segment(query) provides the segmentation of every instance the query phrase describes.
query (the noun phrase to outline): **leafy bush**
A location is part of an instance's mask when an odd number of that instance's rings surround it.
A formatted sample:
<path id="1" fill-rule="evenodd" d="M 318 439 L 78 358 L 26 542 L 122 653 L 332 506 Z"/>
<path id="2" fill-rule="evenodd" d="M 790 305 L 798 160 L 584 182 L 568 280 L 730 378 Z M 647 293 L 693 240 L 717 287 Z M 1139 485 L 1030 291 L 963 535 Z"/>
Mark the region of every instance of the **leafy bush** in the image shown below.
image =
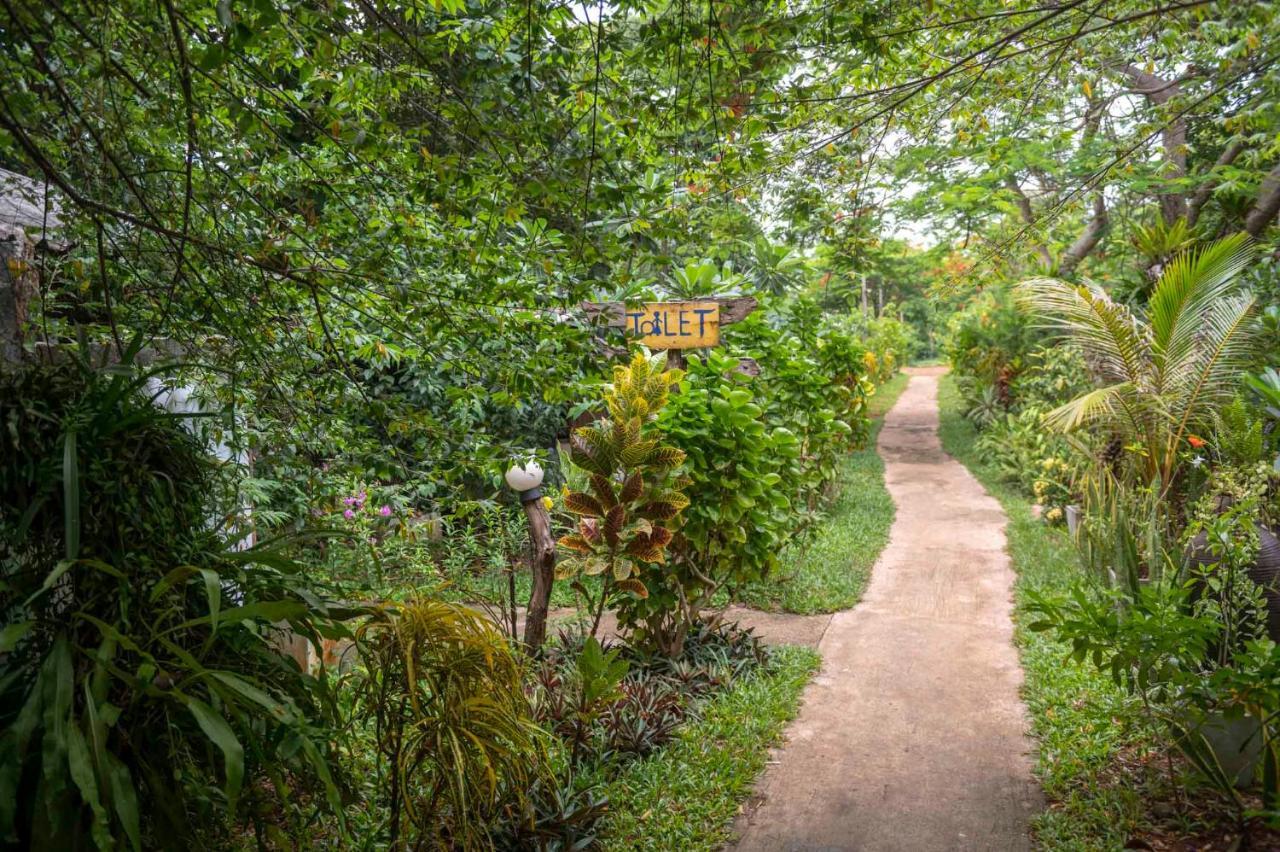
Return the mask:
<path id="1" fill-rule="evenodd" d="M 766 666 L 769 656 L 757 637 L 735 625 L 714 627 L 703 623 L 689 633 L 681 656 L 674 658 L 637 647 L 598 642 L 594 637 L 562 632 L 537 667 L 531 691 L 537 719 L 569 746 L 571 763 L 584 770 L 649 754 L 673 738 L 679 725 L 695 712 L 698 700 L 729 687 L 732 681 Z"/>
<path id="2" fill-rule="evenodd" d="M 303 817 L 312 807 L 340 808 L 327 742 L 336 714 L 324 681 L 311 677 L 279 651 L 284 626 L 314 642 L 346 634 L 323 599 L 299 580 L 298 567 L 270 548 L 236 550 L 224 540 L 208 498 L 220 491 L 214 462 L 203 443 L 141 393 L 146 381 L 118 368 L 111 377 L 72 364 L 53 368 L 33 368 L 0 378 L 0 421 L 7 424 L 0 464 L 0 562 L 5 576 L 0 601 L 5 626 L 0 643 L 0 836 L 28 848 L 190 848 L 227 833 L 230 818 L 243 808 L 256 822 L 263 808 Z"/>
<path id="3" fill-rule="evenodd" d="M 690 356 L 687 374 L 658 422 L 669 440 L 686 454 L 686 493 L 690 501 L 680 531 L 673 543 L 671 565 L 659 574 L 651 569 L 644 577 L 652 592 L 643 613 L 640 641 L 662 649 L 670 656 L 679 656 L 684 638 L 719 587 L 761 579 L 775 563 L 777 551 L 790 524 L 792 503 L 787 494 L 801 487 L 803 452 L 800 440 L 788 429 L 771 426 L 763 408 L 754 401 L 756 387 L 750 379 L 734 371 L 736 359 L 714 350 L 705 357 Z"/>
<path id="4" fill-rule="evenodd" d="M 1061 436 L 1047 432 L 1043 425 L 1043 414 L 1038 410 L 1030 407 L 1019 414 L 1006 414 L 987 423 L 977 442 L 977 448 L 1005 478 L 1018 484 L 1024 492 L 1035 497 L 1038 503 L 1046 509 L 1044 518 L 1052 523 L 1063 520 L 1065 506 L 1075 501 L 1075 469 L 1079 464 L 1079 456 L 1073 452 Z"/>
<path id="5" fill-rule="evenodd" d="M 678 517 L 690 500 L 681 490 L 686 483 L 672 474 L 686 456 L 678 447 L 662 444 L 663 430 L 654 423 L 667 404 L 670 387 L 682 378 L 681 371 L 665 371 L 665 355 L 651 356 L 638 352 L 628 366 L 614 368 L 613 383 L 606 388 L 605 401 L 610 416 L 575 431 L 571 454 L 573 464 L 590 474 L 590 491 L 567 493 L 564 499 L 565 508 L 580 518 L 576 531 L 559 539 L 560 546 L 574 554 L 557 563 L 557 579 L 568 579 L 580 574 L 604 577 L 598 605 L 616 590 L 619 623 L 631 629 L 667 607 L 659 603 L 666 571 L 663 567 Z"/>
<path id="6" fill-rule="evenodd" d="M 378 608 L 356 634 L 365 673 L 358 680 L 357 719 L 373 726 L 376 747 L 387 776 L 376 786 L 389 811 L 387 831 L 390 845 L 441 845 L 468 848 L 489 848 L 494 825 L 525 820 L 532 807 L 527 795 L 530 785 L 548 771 L 543 732 L 536 724 L 522 686 L 522 668 L 503 636 L 485 616 L 464 606 L 424 598 L 393 608 Z"/>
<path id="7" fill-rule="evenodd" d="M 906 365 L 914 353 L 917 343 L 913 327 L 900 319 L 894 306 L 890 305 L 877 317 L 868 318 L 864 324 L 864 344 L 875 360 L 867 365 L 873 380 L 878 383 L 888 381 L 901 367 Z"/>
<path id="8" fill-rule="evenodd" d="M 1066 402 L 1089 390 L 1093 386 L 1086 361 L 1080 349 L 1068 342 L 1035 348 L 1026 354 L 1024 368 L 1009 385 L 1010 405 L 1018 410 L 1033 408 L 1045 412 Z"/>
<path id="9" fill-rule="evenodd" d="M 1041 333 L 1033 329 L 1027 318 L 1017 307 L 1007 286 L 981 291 L 968 306 L 952 315 L 947 325 L 944 348 L 956 377 L 973 379 L 967 387 L 961 386 L 969 403 L 987 387 L 991 387 L 998 400 L 1007 407 L 1010 402 L 1010 385 L 1024 368 L 1028 354 L 1041 342 Z"/>

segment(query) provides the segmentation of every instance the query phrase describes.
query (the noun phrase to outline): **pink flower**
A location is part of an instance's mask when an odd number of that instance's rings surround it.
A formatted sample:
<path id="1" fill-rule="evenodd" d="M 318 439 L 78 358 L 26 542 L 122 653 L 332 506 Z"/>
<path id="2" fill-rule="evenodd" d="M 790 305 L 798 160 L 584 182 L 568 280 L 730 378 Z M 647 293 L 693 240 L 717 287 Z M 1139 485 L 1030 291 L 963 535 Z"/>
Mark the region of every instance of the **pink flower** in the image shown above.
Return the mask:
<path id="1" fill-rule="evenodd" d="M 355 515 L 354 511 L 350 509 L 346 509 L 343 513 L 344 518 L 349 519 L 353 519 Z"/>
<path id="2" fill-rule="evenodd" d="M 391 515 L 392 513 L 391 507 L 388 505 L 383 505 L 379 511 L 382 516 L 386 517 Z"/>

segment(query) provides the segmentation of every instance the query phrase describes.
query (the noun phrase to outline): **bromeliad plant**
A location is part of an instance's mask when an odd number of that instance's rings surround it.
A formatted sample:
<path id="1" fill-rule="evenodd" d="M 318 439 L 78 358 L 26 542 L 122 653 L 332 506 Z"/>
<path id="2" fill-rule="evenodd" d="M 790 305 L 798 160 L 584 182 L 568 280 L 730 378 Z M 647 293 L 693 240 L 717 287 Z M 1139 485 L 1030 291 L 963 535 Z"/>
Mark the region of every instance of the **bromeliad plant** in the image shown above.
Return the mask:
<path id="1" fill-rule="evenodd" d="M 574 432 L 570 456 L 572 463 L 589 475 L 589 488 L 566 493 L 564 507 L 579 518 L 576 531 L 559 539 L 560 546 L 573 554 L 557 563 L 557 579 L 572 579 L 578 575 L 601 576 L 603 581 L 592 631 L 594 636 L 605 601 L 616 593 L 620 622 L 625 626 L 635 625 L 636 604 L 649 596 L 649 589 L 639 576 L 646 565 L 660 565 L 666 561 L 666 550 L 689 499 L 681 491 L 682 482 L 673 472 L 684 460 L 685 452 L 664 443 L 654 421 L 667 402 L 671 387 L 684 377 L 681 370 L 666 370 L 666 356 L 637 353 L 627 366 L 616 366 L 604 399 L 609 416 Z"/>

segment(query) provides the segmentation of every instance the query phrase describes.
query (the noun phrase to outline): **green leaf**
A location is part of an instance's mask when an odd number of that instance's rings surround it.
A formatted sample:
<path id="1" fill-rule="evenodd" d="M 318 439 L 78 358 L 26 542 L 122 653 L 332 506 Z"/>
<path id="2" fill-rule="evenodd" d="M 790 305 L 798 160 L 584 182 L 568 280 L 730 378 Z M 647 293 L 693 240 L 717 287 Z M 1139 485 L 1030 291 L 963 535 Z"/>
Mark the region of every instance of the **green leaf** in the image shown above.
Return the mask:
<path id="1" fill-rule="evenodd" d="M 132 777 L 127 766 L 108 751 L 105 758 L 111 789 L 111 799 L 113 808 L 129 839 L 131 847 L 137 852 L 142 849 L 139 811 L 137 793 Z"/>
<path id="2" fill-rule="evenodd" d="M 211 569 L 203 568 L 199 570 L 204 582 L 211 629 L 211 634 L 216 634 L 218 627 L 218 618 L 221 602 L 222 589 L 219 575 Z"/>
<path id="3" fill-rule="evenodd" d="M 79 726 L 73 722 L 67 727 L 67 753 L 69 772 L 83 799 L 89 806 L 93 816 L 92 836 L 99 849 L 111 849 L 114 845 L 107 812 L 101 802 L 97 778 L 93 768 L 87 743 Z"/>
<path id="4" fill-rule="evenodd" d="M 293 711 L 283 703 L 279 701 L 261 689 L 249 683 L 237 675 L 224 671 L 212 671 L 207 674 L 245 698 L 257 704 L 267 710 L 278 722 L 287 723 L 292 723 L 297 721 Z"/>
<path id="5" fill-rule="evenodd" d="M 225 792 L 229 809 L 233 812 L 242 785 L 244 772 L 244 749 L 225 719 L 200 700 L 191 696 L 177 693 L 191 712 L 201 730 L 223 754 L 226 783 Z"/>
<path id="6" fill-rule="evenodd" d="M 64 437 L 63 471 L 64 515 L 64 536 L 66 560 L 74 560 L 79 556 L 81 527 L 79 470 L 77 452 L 77 435 L 75 431 L 68 431 Z"/>
<path id="7" fill-rule="evenodd" d="M 6 625 L 0 632 L 0 653 L 7 653 L 11 652 L 36 623 L 32 620 L 22 622 Z"/>
<path id="8" fill-rule="evenodd" d="M 243 620 L 264 620 L 273 622 L 286 621 L 302 617 L 307 613 L 307 605 L 296 601 L 261 601 L 222 611 L 220 617 L 222 623 L 232 623 Z M 202 616 L 182 623 L 169 632 L 172 632 L 211 622 L 211 616 Z"/>

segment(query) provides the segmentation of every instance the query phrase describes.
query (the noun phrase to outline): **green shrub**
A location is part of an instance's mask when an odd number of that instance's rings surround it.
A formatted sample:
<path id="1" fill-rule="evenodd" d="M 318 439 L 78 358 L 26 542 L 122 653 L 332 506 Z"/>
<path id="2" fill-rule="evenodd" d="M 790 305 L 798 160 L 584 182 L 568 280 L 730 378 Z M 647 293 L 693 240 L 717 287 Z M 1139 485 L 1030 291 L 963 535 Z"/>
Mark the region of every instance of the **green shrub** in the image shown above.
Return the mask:
<path id="1" fill-rule="evenodd" d="M 713 350 L 706 357 L 690 356 L 687 375 L 658 421 L 668 440 L 687 454 L 683 469 L 688 480 L 684 490 L 690 501 L 672 548 L 672 563 L 659 584 L 645 582 L 662 590 L 651 590 L 651 613 L 647 633 L 673 654 L 677 654 L 700 609 L 721 587 L 731 587 L 762 578 L 776 562 L 776 553 L 793 520 L 788 492 L 799 492 L 804 477 L 801 440 L 787 428 L 771 426 L 771 419 L 755 400 L 757 387 L 753 380 L 734 371 L 737 359 Z M 680 613 L 673 621 L 663 613 L 669 610 Z"/>
<path id="2" fill-rule="evenodd" d="M 1027 356 L 1042 340 L 1042 333 L 1033 328 L 1027 316 L 1020 312 L 1007 286 L 983 290 L 962 310 L 953 315 L 947 325 L 944 348 L 956 376 L 973 379 L 972 384 L 960 387 L 968 404 L 986 387 L 993 387 L 1000 402 L 1007 407 L 1011 401 L 1009 387 L 1026 365 Z"/>
<path id="3" fill-rule="evenodd" d="M 208 498 L 219 491 L 215 466 L 203 443 L 141 393 L 145 381 L 118 369 L 109 377 L 75 365 L 33 369 L 0 378 L 0 422 L 6 423 L 0 460 L 0 608 L 5 626 L 0 639 L 0 837 L 27 848 L 193 848 L 226 834 L 231 816 L 246 811 L 260 831 L 262 811 L 302 820 L 316 807 L 340 807 L 327 744 L 335 715 L 326 686 L 278 651 L 283 625 L 313 641 L 345 634 L 323 599 L 299 579 L 298 567 L 271 549 L 234 550 L 224 541 Z"/>
<path id="4" fill-rule="evenodd" d="M 521 667 L 503 635 L 485 615 L 461 605 L 426 599 L 375 611 L 356 634 L 364 671 L 357 682 L 356 718 L 374 726 L 373 737 L 379 756 L 377 794 L 388 810 L 387 840 L 392 848 L 445 847 L 467 849 L 492 848 L 491 832 L 500 824 L 525 821 L 532 807 L 527 793 L 533 782 L 549 773 L 543 732 L 534 721 L 531 706 L 524 692 Z"/>
<path id="5" fill-rule="evenodd" d="M 800 516 L 796 528 L 806 527 L 826 497 L 844 456 L 866 439 L 870 427 L 865 404 L 871 386 L 865 361 L 868 350 L 843 325 L 822 315 L 810 300 L 795 300 L 777 318 L 777 328 L 761 318 L 744 324 L 739 333 L 744 351 L 758 362 L 761 373 L 748 387 L 769 425 L 787 429 L 799 439 L 801 453 L 795 463 L 778 470 L 784 479 L 779 486 Z"/>

